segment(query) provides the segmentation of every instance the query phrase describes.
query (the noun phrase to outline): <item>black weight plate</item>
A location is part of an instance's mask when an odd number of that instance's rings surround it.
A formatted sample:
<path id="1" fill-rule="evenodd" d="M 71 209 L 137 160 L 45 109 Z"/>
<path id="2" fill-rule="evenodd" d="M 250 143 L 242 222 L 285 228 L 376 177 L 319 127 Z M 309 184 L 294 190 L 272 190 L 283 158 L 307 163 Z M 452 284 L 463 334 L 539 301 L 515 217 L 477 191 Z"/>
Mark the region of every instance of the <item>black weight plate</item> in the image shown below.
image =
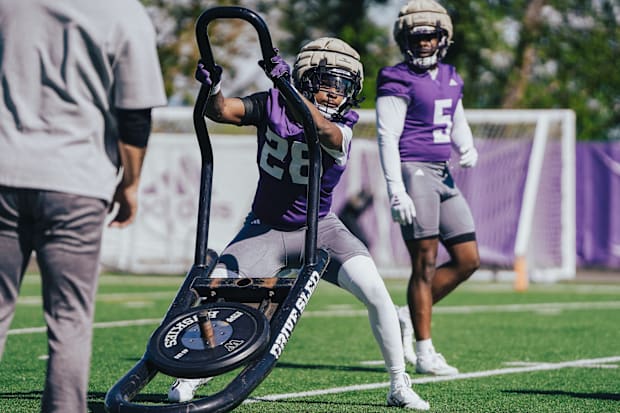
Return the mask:
<path id="1" fill-rule="evenodd" d="M 242 303 L 225 302 L 223 303 L 212 303 L 192 308 L 159 327 L 152 335 L 147 346 L 147 358 L 162 372 L 174 377 L 194 378 L 215 376 L 232 370 L 244 364 L 262 352 L 268 344 L 270 332 L 268 320 L 263 313 Z M 202 337 L 199 319 L 206 317 L 210 320 L 213 334 L 212 345 Z"/>

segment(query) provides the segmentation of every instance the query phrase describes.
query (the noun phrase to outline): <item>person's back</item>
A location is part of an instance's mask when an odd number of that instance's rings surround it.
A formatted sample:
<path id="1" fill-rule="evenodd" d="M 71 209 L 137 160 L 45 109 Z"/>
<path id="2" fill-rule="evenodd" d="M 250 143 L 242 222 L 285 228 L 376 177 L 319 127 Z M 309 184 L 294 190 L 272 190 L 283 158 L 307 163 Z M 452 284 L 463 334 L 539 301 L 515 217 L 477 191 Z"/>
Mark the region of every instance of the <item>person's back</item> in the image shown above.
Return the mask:
<path id="1" fill-rule="evenodd" d="M 152 102 L 165 105 L 160 89 L 151 83 L 158 72 L 161 85 L 161 72 L 149 70 L 149 76 L 144 76 L 144 67 L 159 67 L 159 61 L 153 61 L 155 43 L 153 26 L 139 1 L 115 0 L 98 1 L 82 0 L 0 0 L 0 24 L 2 36 L 0 54 L 0 95 L 3 99 L 0 112 L 0 185 L 61 191 L 110 200 L 114 191 L 118 160 L 117 141 L 118 130 L 112 108 L 138 109 L 152 106 Z"/>
<path id="2" fill-rule="evenodd" d="M 155 31 L 145 9 L 138 0 L 0 0 L 0 358 L 3 352 L 25 270 L 34 251 L 42 278 L 43 306 L 48 338 L 47 373 L 40 411 L 47 413 L 86 412 L 92 338 L 92 326 L 103 225 L 111 203 L 119 205 L 110 225 L 121 227 L 129 224 L 136 215 L 139 177 L 151 126 L 151 108 L 167 104 L 155 42 Z"/>

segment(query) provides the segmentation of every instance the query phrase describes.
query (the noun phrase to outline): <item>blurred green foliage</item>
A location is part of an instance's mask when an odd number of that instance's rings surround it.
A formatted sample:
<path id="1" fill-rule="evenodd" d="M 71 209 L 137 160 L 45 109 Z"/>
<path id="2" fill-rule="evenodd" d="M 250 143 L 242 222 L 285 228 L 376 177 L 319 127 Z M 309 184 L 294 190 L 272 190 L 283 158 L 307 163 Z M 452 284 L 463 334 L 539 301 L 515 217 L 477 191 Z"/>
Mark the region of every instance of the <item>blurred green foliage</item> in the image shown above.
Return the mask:
<path id="1" fill-rule="evenodd" d="M 620 5 L 617 0 L 441 0 L 453 19 L 454 39 L 445 61 L 454 64 L 465 81 L 464 102 L 466 108 L 527 108 L 531 109 L 570 108 L 577 113 L 577 133 L 580 140 L 620 139 L 620 72 L 617 67 L 620 55 Z M 192 105 L 196 89 L 193 74 L 198 55 L 195 44 L 194 24 L 202 11 L 214 6 L 231 5 L 246 7 L 258 12 L 268 24 L 274 42 L 285 56 L 294 56 L 306 42 L 324 36 L 339 37 L 353 46 L 361 55 L 365 71 L 362 108 L 374 108 L 375 79 L 380 67 L 397 63 L 402 58 L 392 37 L 392 25 L 404 0 L 248 0 L 244 1 L 142 0 L 152 16 L 158 32 L 158 43 L 167 89 L 172 104 Z M 255 47 L 246 41 L 235 42 L 235 37 L 252 28 L 241 25 L 237 29 L 212 38 L 213 42 L 231 56 L 248 54 L 248 47 Z M 231 59 L 222 60 L 233 75 L 241 70 Z"/>

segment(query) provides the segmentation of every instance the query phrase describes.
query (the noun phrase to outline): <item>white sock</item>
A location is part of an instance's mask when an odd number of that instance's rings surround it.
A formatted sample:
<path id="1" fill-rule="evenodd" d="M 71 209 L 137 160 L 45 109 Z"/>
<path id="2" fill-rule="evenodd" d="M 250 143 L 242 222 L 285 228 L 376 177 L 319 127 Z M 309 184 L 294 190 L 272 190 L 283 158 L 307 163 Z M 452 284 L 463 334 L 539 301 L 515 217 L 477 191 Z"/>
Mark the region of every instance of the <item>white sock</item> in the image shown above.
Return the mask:
<path id="1" fill-rule="evenodd" d="M 434 349 L 431 338 L 427 339 L 421 340 L 416 341 L 415 346 L 416 355 L 420 356 L 430 352 L 434 351 Z"/>
<path id="2" fill-rule="evenodd" d="M 347 260 L 342 266 L 338 273 L 338 284 L 364 303 L 367 309 L 371 329 L 381 351 L 392 383 L 401 379 L 405 370 L 405 363 L 397 311 L 372 259 L 366 256 L 360 255 Z"/>
<path id="3" fill-rule="evenodd" d="M 406 382 L 404 372 L 395 373 L 391 372 L 390 373 L 390 382 L 391 388 L 396 388 L 402 386 L 410 386 L 410 384 Z"/>

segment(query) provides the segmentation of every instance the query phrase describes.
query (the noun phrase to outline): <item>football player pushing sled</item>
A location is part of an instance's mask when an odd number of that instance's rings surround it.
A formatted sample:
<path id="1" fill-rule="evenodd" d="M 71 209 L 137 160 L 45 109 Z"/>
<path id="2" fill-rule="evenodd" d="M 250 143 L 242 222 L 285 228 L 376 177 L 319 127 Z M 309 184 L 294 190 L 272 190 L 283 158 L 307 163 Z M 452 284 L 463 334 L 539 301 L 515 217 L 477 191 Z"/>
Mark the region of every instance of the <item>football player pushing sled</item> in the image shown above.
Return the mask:
<path id="1" fill-rule="evenodd" d="M 106 394 L 105 407 L 108 412 L 226 412 L 236 407 L 260 384 L 273 368 L 305 307 L 329 261 L 328 252 L 316 249 L 319 176 L 321 157 L 314 122 L 308 109 L 285 77 L 273 77 L 274 86 L 285 99 L 289 110 L 302 126 L 308 150 L 307 202 L 303 243 L 304 262 L 295 277 L 276 277 L 212 278 L 211 274 L 219 260 L 217 253 L 207 247 L 213 166 L 213 154 L 204 116 L 209 97 L 214 93 L 213 87 L 202 85 L 194 109 L 194 123 L 202 159 L 201 178 L 196 245 L 194 262 L 161 324 L 154 332 L 148 342 L 146 352 L 137 364 L 120 379 Z M 144 405 L 131 400 L 160 372 L 174 377 L 195 378 L 216 376 L 243 366 L 245 367 L 223 389 L 209 396 L 188 403 L 156 404 Z M 257 31 L 266 72 L 273 69 L 272 59 L 276 56 L 267 27 L 262 19 L 253 11 L 239 7 L 216 7 L 203 12 L 196 23 L 196 36 L 205 70 L 216 71 L 206 26 L 216 18 L 237 18 L 249 22 Z"/>

